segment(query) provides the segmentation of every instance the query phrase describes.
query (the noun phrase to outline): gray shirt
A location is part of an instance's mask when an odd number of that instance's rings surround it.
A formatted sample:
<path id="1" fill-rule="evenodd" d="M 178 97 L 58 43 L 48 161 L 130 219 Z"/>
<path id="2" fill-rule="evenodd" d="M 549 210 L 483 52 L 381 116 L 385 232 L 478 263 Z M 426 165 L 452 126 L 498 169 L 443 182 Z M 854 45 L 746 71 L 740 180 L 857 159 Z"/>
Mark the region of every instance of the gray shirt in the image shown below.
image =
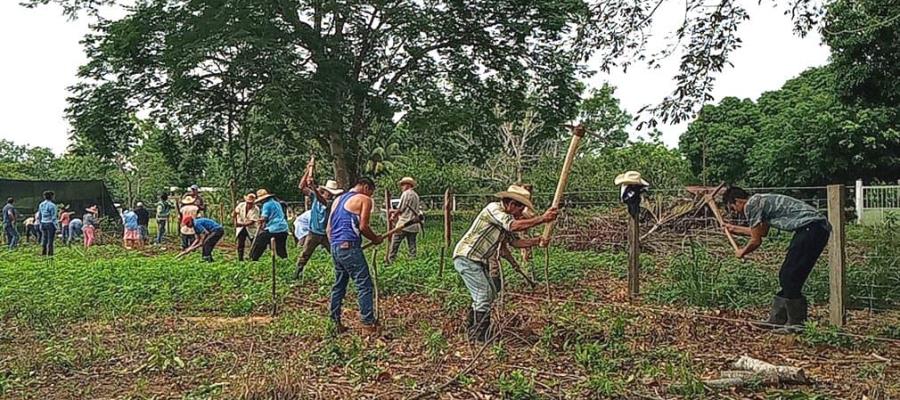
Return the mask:
<path id="1" fill-rule="evenodd" d="M 398 204 L 399 217 L 397 222 L 398 226 L 408 221 L 417 219 L 420 206 L 420 199 L 417 193 L 412 189 L 410 189 L 405 191 L 401 194 L 399 206 Z M 420 224 L 413 224 L 403 229 L 404 232 L 409 232 L 414 233 L 420 231 Z"/>
<path id="2" fill-rule="evenodd" d="M 800 200 L 788 196 L 777 194 L 757 194 L 750 197 L 745 205 L 744 212 L 751 228 L 763 222 L 777 229 L 787 231 L 795 231 L 815 222 L 824 222 L 824 226 L 830 231 L 832 227 L 827 223 L 827 219 L 812 206 Z"/>
<path id="3" fill-rule="evenodd" d="M 86 226 L 90 226 L 95 227 L 97 226 L 97 220 L 95 216 L 91 213 L 84 214 L 82 223 Z"/>
<path id="4" fill-rule="evenodd" d="M 17 219 L 17 214 L 13 205 L 6 203 L 2 209 L 2 220 L 4 225 L 12 223 L 13 219 Z"/>

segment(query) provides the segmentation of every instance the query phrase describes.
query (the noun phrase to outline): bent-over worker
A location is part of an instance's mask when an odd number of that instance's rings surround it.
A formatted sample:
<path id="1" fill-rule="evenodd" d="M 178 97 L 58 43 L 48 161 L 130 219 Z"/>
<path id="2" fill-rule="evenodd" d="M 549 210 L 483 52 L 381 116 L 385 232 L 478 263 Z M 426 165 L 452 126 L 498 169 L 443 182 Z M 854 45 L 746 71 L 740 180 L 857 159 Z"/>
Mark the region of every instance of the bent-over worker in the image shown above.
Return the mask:
<path id="1" fill-rule="evenodd" d="M 188 216 L 182 220 L 182 224 L 193 228 L 195 233 L 195 237 L 194 241 L 189 248 L 193 248 L 202 245 L 202 259 L 207 262 L 213 262 L 212 251 L 224 235 L 224 227 L 216 221 L 210 218 L 202 217 L 196 218 Z"/>
<path id="2" fill-rule="evenodd" d="M 732 233 L 751 237 L 746 246 L 736 251 L 736 257 L 742 258 L 759 248 L 770 227 L 794 233 L 785 258 L 779 273 L 780 290 L 774 297 L 769 319 L 759 326 L 776 328 L 783 326 L 793 329 L 801 325 L 806 321 L 808 313 L 808 303 L 802 293 L 802 289 L 813 267 L 827 244 L 832 228 L 825 217 L 810 205 L 800 200 L 780 194 L 750 194 L 738 187 L 730 187 L 723 195 L 725 204 L 735 213 L 743 213 L 749 221 L 749 227 L 726 224 L 726 228 Z"/>

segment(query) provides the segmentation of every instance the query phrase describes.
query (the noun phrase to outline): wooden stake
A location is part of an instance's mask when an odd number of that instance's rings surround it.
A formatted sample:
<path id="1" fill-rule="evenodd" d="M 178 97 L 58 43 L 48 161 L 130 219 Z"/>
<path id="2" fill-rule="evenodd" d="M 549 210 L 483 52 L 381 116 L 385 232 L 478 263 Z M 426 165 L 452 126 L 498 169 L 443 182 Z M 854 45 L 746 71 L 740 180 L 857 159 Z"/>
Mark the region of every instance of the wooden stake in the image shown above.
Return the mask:
<path id="1" fill-rule="evenodd" d="M 270 241 L 271 258 L 272 270 L 272 312 L 272 316 L 275 317 L 277 313 L 276 292 L 276 257 L 275 238 L 273 237 Z"/>
<path id="2" fill-rule="evenodd" d="M 452 209 L 450 204 L 451 196 L 450 188 L 446 188 L 444 196 L 443 211 L 443 245 L 441 251 L 440 267 L 439 272 L 439 277 L 442 277 L 445 266 L 445 254 L 450 247 L 451 237 L 451 211 Z"/>
<path id="3" fill-rule="evenodd" d="M 628 287 L 629 297 L 633 299 L 639 295 L 640 289 L 640 240 L 639 215 L 633 216 L 629 214 L 628 225 Z"/>
<path id="4" fill-rule="evenodd" d="M 847 298 L 846 275 L 846 220 L 844 210 L 846 199 L 846 190 L 844 185 L 829 185 L 827 189 L 828 211 L 828 219 L 832 229 L 828 253 L 830 294 L 829 299 L 829 318 L 831 323 L 839 327 L 843 326 L 846 321 L 846 306 Z"/>
<path id="5" fill-rule="evenodd" d="M 390 192 L 386 187 L 384 191 L 385 209 L 386 225 L 388 233 L 385 236 L 385 240 L 390 244 L 393 234 L 390 232 L 393 228 L 393 222 L 391 214 L 392 207 L 391 204 L 391 197 Z M 384 258 L 385 262 L 389 262 L 390 251 L 387 251 Z"/>
<path id="6" fill-rule="evenodd" d="M 373 273 L 372 276 L 373 280 L 374 298 L 374 306 L 376 322 L 381 320 L 379 296 L 378 272 L 377 265 L 377 248 L 374 248 L 372 254 L 372 269 Z"/>
<path id="7" fill-rule="evenodd" d="M 549 270 L 550 250 L 549 246 L 544 248 L 545 261 L 544 265 L 545 279 L 546 290 L 549 301 L 552 301 L 552 297 L 549 279 Z"/>
<path id="8" fill-rule="evenodd" d="M 562 168 L 551 207 L 559 207 L 561 200 L 567 184 L 576 152 L 585 132 L 583 125 L 579 125 L 572 128 L 573 135 Z M 555 225 L 555 221 L 546 224 L 542 237 L 545 241 L 549 241 L 552 232 Z"/>

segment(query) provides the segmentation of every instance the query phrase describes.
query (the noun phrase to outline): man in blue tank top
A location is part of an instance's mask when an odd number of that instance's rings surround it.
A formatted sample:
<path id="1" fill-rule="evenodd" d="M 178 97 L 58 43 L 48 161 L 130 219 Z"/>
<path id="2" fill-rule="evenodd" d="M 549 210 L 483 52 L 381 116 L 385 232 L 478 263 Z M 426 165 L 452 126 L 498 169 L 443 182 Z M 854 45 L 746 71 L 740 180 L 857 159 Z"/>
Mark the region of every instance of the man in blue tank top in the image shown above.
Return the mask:
<path id="1" fill-rule="evenodd" d="M 341 322 L 341 310 L 348 282 L 352 277 L 358 293 L 358 301 L 363 327 L 367 333 L 377 333 L 377 322 L 373 307 L 373 283 L 369 273 L 367 261 L 361 248 L 362 235 L 375 244 L 383 242 L 383 237 L 375 233 L 369 224 L 373 205 L 372 196 L 375 189 L 375 183 L 369 178 L 360 178 L 349 192 L 340 196 L 332 204 L 331 211 L 326 230 L 331 247 L 331 251 L 334 264 L 336 281 L 332 289 L 330 313 L 338 332 L 343 334 L 347 329 Z"/>

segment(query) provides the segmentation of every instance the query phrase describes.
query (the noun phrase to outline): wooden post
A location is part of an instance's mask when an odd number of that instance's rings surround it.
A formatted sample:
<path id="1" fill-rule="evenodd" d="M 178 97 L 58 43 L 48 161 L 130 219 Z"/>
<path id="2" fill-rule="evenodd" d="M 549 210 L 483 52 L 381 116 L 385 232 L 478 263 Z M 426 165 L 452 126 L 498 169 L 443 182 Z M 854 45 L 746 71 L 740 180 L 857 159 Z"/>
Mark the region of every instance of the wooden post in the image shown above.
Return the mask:
<path id="1" fill-rule="evenodd" d="M 272 304 L 271 311 L 272 317 L 276 317 L 277 313 L 276 288 L 276 243 L 274 237 L 270 241 L 271 258 L 272 276 L 272 286 L 271 290 L 272 298 Z"/>
<path id="2" fill-rule="evenodd" d="M 628 227 L 628 289 L 629 297 L 633 299 L 637 297 L 640 292 L 639 288 L 640 276 L 640 240 L 639 215 L 633 216 L 629 214 Z"/>
<path id="3" fill-rule="evenodd" d="M 846 220 L 844 210 L 846 199 L 846 189 L 844 185 L 829 185 L 827 189 L 828 219 L 832 227 L 831 239 L 829 243 L 829 280 L 830 284 L 829 313 L 831 323 L 839 327 L 843 326 L 846 320 L 847 289 L 846 284 L 846 255 L 845 248 L 846 242 L 845 227 Z"/>

